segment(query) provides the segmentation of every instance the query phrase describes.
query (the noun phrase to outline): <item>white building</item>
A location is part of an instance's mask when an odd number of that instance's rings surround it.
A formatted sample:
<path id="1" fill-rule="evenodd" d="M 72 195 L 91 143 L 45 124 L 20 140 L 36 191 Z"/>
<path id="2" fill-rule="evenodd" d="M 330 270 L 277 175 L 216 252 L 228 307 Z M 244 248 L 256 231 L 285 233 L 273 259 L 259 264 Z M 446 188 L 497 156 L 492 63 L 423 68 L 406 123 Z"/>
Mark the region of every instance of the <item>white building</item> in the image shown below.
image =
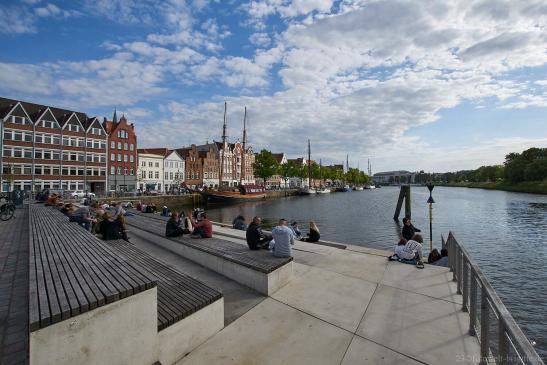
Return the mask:
<path id="1" fill-rule="evenodd" d="M 395 185 L 404 184 L 414 184 L 415 180 L 416 173 L 403 170 L 396 171 L 380 172 L 373 175 L 373 181 L 377 184 L 391 184 Z"/>
<path id="2" fill-rule="evenodd" d="M 138 155 L 137 187 L 142 191 L 164 191 L 164 169 L 165 149 L 137 149 Z"/>
<path id="3" fill-rule="evenodd" d="M 185 160 L 181 157 L 177 151 L 173 150 L 168 150 L 163 164 L 164 168 L 164 172 L 163 175 L 164 177 L 162 186 L 164 187 L 164 191 L 169 193 L 180 187 L 182 183 L 185 179 Z"/>

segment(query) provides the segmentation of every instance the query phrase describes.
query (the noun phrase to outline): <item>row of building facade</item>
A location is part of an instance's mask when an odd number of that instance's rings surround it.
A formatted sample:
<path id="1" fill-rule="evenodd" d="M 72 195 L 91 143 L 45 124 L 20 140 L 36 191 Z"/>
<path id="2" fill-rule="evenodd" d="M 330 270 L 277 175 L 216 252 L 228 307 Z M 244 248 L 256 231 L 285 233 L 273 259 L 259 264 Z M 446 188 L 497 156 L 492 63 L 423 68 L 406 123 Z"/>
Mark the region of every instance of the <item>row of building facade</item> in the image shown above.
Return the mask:
<path id="1" fill-rule="evenodd" d="M 0 97 L 1 144 L 0 149 L 0 188 L 2 192 L 17 189 L 35 191 L 46 189 L 62 189 L 68 191 L 82 190 L 101 194 L 114 191 L 154 191 L 167 192 L 174 191 L 183 186 L 195 187 L 202 186 L 215 187 L 221 185 L 236 186 L 240 184 L 255 184 L 253 165 L 255 158 L 252 148 L 246 146 L 246 135 L 244 130 L 243 142 L 228 143 L 225 134 L 225 125 L 222 141 L 174 149 L 160 148 L 138 148 L 135 127 L 124 115 L 118 119 L 115 111 L 112 120 L 90 117 L 86 113 Z"/>

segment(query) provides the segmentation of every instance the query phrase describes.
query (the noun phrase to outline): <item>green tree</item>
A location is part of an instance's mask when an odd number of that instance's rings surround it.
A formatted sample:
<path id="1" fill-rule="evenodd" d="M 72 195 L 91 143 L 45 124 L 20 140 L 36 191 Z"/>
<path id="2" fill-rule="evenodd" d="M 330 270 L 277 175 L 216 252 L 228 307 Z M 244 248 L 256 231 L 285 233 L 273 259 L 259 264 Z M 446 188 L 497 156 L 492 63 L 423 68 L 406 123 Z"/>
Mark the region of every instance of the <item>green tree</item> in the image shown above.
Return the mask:
<path id="1" fill-rule="evenodd" d="M 255 175 L 263 179 L 264 183 L 264 187 L 266 184 L 266 180 L 277 173 L 279 168 L 279 164 L 271 152 L 267 150 L 263 149 L 256 156 L 254 164 L 253 163 L 254 175 Z"/>
<path id="2" fill-rule="evenodd" d="M 287 186 L 287 182 L 290 177 L 295 177 L 300 176 L 300 166 L 302 165 L 298 164 L 295 160 L 289 160 L 288 162 L 279 166 L 279 174 L 285 181 L 285 186 Z"/>

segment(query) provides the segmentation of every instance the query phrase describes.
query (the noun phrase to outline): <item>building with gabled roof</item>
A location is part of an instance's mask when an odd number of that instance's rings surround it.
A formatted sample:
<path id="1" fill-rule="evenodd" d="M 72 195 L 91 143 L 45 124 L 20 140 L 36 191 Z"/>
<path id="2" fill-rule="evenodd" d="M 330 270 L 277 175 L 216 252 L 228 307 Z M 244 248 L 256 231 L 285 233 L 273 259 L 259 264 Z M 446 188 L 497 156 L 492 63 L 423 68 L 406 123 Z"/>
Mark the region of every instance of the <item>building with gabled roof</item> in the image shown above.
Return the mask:
<path id="1" fill-rule="evenodd" d="M 114 112 L 113 117 L 110 121 L 104 118 L 103 122 L 103 126 L 109 136 L 108 153 L 108 177 L 109 185 L 108 190 L 113 191 L 135 191 L 137 186 L 137 138 L 134 124 L 129 122 L 124 114 L 118 121 L 116 110 Z"/>
<path id="2" fill-rule="evenodd" d="M 107 133 L 97 118 L 88 117 L 85 113 L 7 98 L 0 98 L 0 117 L 2 133 L 1 143 L 0 190 L 5 191 L 16 189 L 32 191 L 47 189 L 79 190 L 102 193 L 106 190 L 106 155 Z"/>

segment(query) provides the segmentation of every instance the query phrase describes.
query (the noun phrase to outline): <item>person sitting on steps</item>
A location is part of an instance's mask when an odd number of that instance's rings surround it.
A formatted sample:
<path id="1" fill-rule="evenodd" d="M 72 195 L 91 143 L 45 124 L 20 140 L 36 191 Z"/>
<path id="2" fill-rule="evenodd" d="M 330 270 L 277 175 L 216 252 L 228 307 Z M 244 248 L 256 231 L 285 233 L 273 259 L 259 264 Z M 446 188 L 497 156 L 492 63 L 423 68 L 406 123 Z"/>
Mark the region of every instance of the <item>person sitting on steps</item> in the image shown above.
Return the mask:
<path id="1" fill-rule="evenodd" d="M 274 227 L 272 230 L 273 243 L 272 252 L 274 256 L 279 257 L 292 257 L 292 245 L 294 245 L 294 236 L 292 230 L 288 226 L 286 219 L 280 219 L 278 226 Z"/>
<path id="2" fill-rule="evenodd" d="M 212 238 L 213 230 L 212 223 L 208 220 L 205 211 L 198 216 L 197 220 L 191 220 L 194 227 L 191 237 L 194 238 Z"/>
<path id="3" fill-rule="evenodd" d="M 422 236 L 419 234 L 415 234 L 406 244 L 402 250 L 398 254 L 399 258 L 405 260 L 415 260 L 417 268 L 424 269 L 422 248 L 423 240 Z"/>
<path id="4" fill-rule="evenodd" d="M 166 237 L 177 237 L 181 236 L 185 233 L 189 233 L 189 231 L 184 232 L 186 231 L 185 230 L 181 225 L 181 221 L 179 218 L 179 214 L 175 212 L 172 212 L 170 218 L 167 222 L 166 227 L 166 234 L 165 232 Z"/>
<path id="5" fill-rule="evenodd" d="M 320 238 L 320 233 L 319 229 L 315 223 L 314 221 L 310 221 L 310 225 L 309 232 L 306 238 L 302 238 L 301 240 L 307 242 L 318 242 Z"/>
<path id="6" fill-rule="evenodd" d="M 402 236 L 407 240 L 413 239 L 412 238 L 416 232 L 421 232 L 421 230 L 416 228 L 412 225 L 410 217 L 406 217 L 402 219 L 404 220 L 403 221 Z"/>
<path id="7" fill-rule="evenodd" d="M 246 240 L 250 250 L 254 250 L 267 249 L 269 248 L 269 244 L 272 239 L 272 236 L 263 232 L 260 225 L 261 223 L 261 218 L 258 216 L 254 216 L 253 220 L 247 229 L 246 234 Z"/>

